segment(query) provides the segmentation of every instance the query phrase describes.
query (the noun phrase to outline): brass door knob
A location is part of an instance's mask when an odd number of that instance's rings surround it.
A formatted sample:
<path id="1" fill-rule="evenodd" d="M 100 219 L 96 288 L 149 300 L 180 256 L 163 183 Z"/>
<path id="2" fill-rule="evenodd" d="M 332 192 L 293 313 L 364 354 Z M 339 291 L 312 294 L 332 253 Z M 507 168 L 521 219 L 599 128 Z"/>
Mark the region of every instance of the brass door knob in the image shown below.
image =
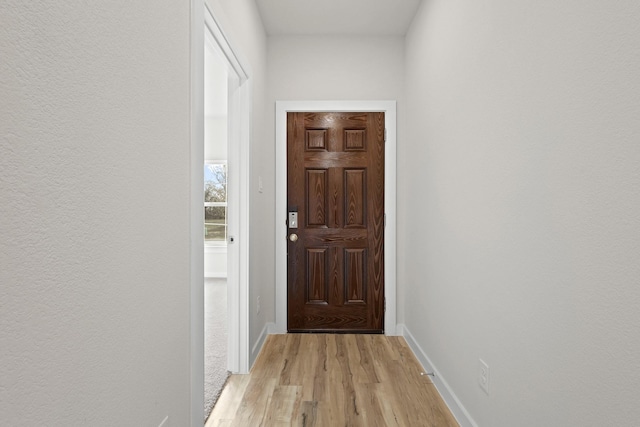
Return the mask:
<path id="1" fill-rule="evenodd" d="M 296 242 L 298 239 L 298 238 L 297 234 L 293 233 L 289 236 L 289 240 L 292 242 Z"/>

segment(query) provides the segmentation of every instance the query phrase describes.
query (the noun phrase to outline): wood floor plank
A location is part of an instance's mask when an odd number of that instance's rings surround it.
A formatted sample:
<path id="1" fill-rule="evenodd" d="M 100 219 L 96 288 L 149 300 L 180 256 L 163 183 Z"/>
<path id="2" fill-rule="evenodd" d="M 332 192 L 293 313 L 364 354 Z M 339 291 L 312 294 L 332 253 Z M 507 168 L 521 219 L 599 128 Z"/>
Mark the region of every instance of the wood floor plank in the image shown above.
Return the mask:
<path id="1" fill-rule="evenodd" d="M 381 384 L 377 383 L 371 384 L 360 383 L 355 385 L 355 395 L 356 405 L 358 409 L 359 417 L 361 417 L 362 423 L 363 426 L 374 427 L 381 427 L 386 425 L 383 418 L 382 410 L 379 399 L 379 396 L 376 392 L 376 388 Z"/>
<path id="2" fill-rule="evenodd" d="M 252 379 L 248 385 L 235 417 L 233 425 L 244 426 L 259 426 L 263 421 L 273 393 L 277 383 L 277 379 L 259 379 L 256 381 Z"/>
<path id="3" fill-rule="evenodd" d="M 353 384 L 364 384 L 377 383 L 378 381 L 375 371 L 373 368 L 371 358 L 371 350 L 367 342 L 363 337 L 363 335 L 355 335 L 353 339 L 346 339 L 345 342 L 347 350 L 347 358 L 349 362 L 350 372 L 353 378 Z"/>
<path id="4" fill-rule="evenodd" d="M 343 407 L 344 419 L 347 426 L 359 426 L 363 424 L 356 403 L 355 389 L 353 379 L 353 375 L 348 354 L 348 342 L 351 336 L 343 335 L 338 335 L 336 339 L 337 351 L 336 356 L 341 374 L 341 384 L 336 386 L 336 388 L 342 388 L 343 392 L 343 399 L 344 403 Z"/>
<path id="5" fill-rule="evenodd" d="M 212 423 L 215 420 L 233 420 L 244 394 L 251 377 L 250 375 L 231 375 L 224 388 L 205 425 L 205 427 L 212 427 L 217 424 Z"/>
<path id="6" fill-rule="evenodd" d="M 299 369 L 296 373 L 299 375 L 295 380 L 296 384 L 302 385 L 302 400 L 307 401 L 311 401 L 315 400 L 314 395 L 314 386 L 316 378 L 314 374 L 317 372 L 318 356 L 320 350 L 319 345 L 318 334 L 304 334 L 301 343 L 304 352 L 299 363 Z"/>
<path id="7" fill-rule="evenodd" d="M 412 418 L 411 400 L 415 399 L 414 395 L 410 397 L 406 396 L 407 392 L 399 383 L 405 380 L 402 376 L 398 376 L 398 360 L 378 360 L 376 363 L 381 383 L 378 393 L 381 399 L 387 402 L 387 406 L 383 406 L 383 412 L 387 418 L 392 415 L 399 425 L 403 426 L 408 425 Z"/>
<path id="8" fill-rule="evenodd" d="M 371 343 L 371 347 L 373 352 L 374 360 L 397 360 L 400 358 L 400 354 L 394 344 L 395 341 L 392 342 L 389 338 L 392 338 L 382 335 L 367 335 L 367 336 Z"/>
<path id="9" fill-rule="evenodd" d="M 287 335 L 269 335 L 265 341 L 263 349 L 258 356 L 252 370 L 252 375 L 266 377 L 276 377 L 281 371 L 285 361 L 282 356 L 287 342 Z"/>
<path id="10" fill-rule="evenodd" d="M 294 409 L 301 393 L 301 387 L 297 386 L 276 386 L 270 399 L 264 419 L 264 425 L 271 426 L 278 426 L 287 427 L 292 425 L 292 421 L 294 414 Z"/>
<path id="11" fill-rule="evenodd" d="M 285 343 L 281 357 L 283 358 L 283 362 L 279 377 L 280 384 L 285 385 L 295 385 L 296 378 L 300 376 L 299 371 L 300 370 L 301 358 L 298 354 L 299 350 L 300 352 L 302 335 L 298 334 L 290 334 L 286 336 Z"/>
<path id="12" fill-rule="evenodd" d="M 421 375 L 423 369 L 402 337 L 389 337 L 381 335 L 319 334 L 269 335 L 250 375 L 232 375 L 205 427 L 224 426 L 346 426 L 350 427 L 393 426 L 457 426 L 455 419 L 442 400 L 428 375 Z"/>
<path id="13" fill-rule="evenodd" d="M 328 362 L 327 364 L 328 352 L 327 335 L 323 334 L 318 334 L 317 358 L 315 368 L 313 380 L 313 397 L 312 401 L 326 401 L 329 391 L 327 384 L 328 378 Z"/>
<path id="14" fill-rule="evenodd" d="M 395 400 L 389 398 L 389 396 L 383 384 L 379 384 L 374 390 L 377 396 L 382 415 L 383 425 L 391 427 L 395 427 L 407 425 L 403 420 L 401 415 L 398 412 L 397 406 L 394 404 Z"/>
<path id="15" fill-rule="evenodd" d="M 316 421 L 318 405 L 318 402 L 314 401 L 306 401 L 302 403 L 300 414 L 300 422 L 292 425 L 298 425 L 304 427 L 316 427 Z M 325 424 L 317 424 L 320 426 Z"/>

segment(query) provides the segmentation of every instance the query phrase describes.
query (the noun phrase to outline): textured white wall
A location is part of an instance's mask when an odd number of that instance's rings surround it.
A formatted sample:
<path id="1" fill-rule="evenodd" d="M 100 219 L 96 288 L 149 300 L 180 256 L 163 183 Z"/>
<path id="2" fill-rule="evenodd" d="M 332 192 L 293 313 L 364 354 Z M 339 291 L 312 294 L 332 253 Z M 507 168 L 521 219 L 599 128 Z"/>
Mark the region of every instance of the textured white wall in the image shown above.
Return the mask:
<path id="1" fill-rule="evenodd" d="M 273 115 L 274 104 L 276 100 L 401 100 L 403 93 L 404 48 L 403 37 L 304 36 L 271 36 L 268 42 L 269 111 Z"/>
<path id="2" fill-rule="evenodd" d="M 228 95 L 229 87 L 228 82 L 229 74 L 226 68 L 227 64 L 218 52 L 214 50 L 209 41 L 205 42 L 204 68 L 204 160 L 227 160 L 228 108 Z"/>
<path id="3" fill-rule="evenodd" d="M 0 4 L 0 263 L 0 424 L 10 426 L 157 426 L 168 414 L 171 426 L 189 425 L 190 376 L 189 369 L 189 2 L 157 1 L 118 3 L 50 2 L 46 4 L 8 0 Z"/>
<path id="4" fill-rule="evenodd" d="M 399 282 L 407 283 L 406 324 L 476 422 L 483 426 L 577 426 L 636 425 L 640 417 L 637 394 L 640 381 L 640 137 L 640 5 L 635 1 L 602 2 L 593 0 L 535 3 L 519 0 L 431 0 L 424 3 L 413 24 L 406 44 L 407 142 L 398 146 L 399 162 Z M 477 383 L 477 358 L 483 358 L 490 366 L 490 396 L 485 395 Z"/>

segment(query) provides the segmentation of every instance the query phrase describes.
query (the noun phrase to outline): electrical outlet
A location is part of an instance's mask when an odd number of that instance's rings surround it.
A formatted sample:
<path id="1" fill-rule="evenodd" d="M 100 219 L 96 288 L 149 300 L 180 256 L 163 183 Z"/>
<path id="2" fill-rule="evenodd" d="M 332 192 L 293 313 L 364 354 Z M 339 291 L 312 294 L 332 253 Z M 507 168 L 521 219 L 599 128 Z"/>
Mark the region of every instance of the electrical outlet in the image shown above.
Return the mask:
<path id="1" fill-rule="evenodd" d="M 259 314 L 261 309 L 261 300 L 260 296 L 257 297 L 257 301 L 256 310 L 257 314 Z"/>
<path id="2" fill-rule="evenodd" d="M 489 396 L 489 384 L 490 374 L 489 367 L 486 362 L 479 358 L 478 369 L 478 382 L 483 391 Z"/>

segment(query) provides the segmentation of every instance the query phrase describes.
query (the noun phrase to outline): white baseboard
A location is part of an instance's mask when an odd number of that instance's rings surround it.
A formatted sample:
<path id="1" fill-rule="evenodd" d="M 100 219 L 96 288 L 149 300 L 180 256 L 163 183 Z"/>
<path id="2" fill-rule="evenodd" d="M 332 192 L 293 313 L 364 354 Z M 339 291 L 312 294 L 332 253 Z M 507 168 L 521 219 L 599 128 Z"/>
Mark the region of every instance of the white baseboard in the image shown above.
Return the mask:
<path id="1" fill-rule="evenodd" d="M 249 371 L 254 363 L 263 346 L 267 336 L 275 331 L 276 327 L 275 323 L 266 323 L 252 348 L 249 363 Z"/>
<path id="2" fill-rule="evenodd" d="M 410 347 L 418 360 L 422 365 L 426 372 L 434 372 L 433 381 L 438 391 L 446 404 L 449 408 L 461 427 L 478 427 L 478 425 L 472 418 L 443 377 L 440 374 L 427 355 L 417 342 L 405 324 L 399 324 L 397 328 L 397 332 L 404 337 Z"/>

